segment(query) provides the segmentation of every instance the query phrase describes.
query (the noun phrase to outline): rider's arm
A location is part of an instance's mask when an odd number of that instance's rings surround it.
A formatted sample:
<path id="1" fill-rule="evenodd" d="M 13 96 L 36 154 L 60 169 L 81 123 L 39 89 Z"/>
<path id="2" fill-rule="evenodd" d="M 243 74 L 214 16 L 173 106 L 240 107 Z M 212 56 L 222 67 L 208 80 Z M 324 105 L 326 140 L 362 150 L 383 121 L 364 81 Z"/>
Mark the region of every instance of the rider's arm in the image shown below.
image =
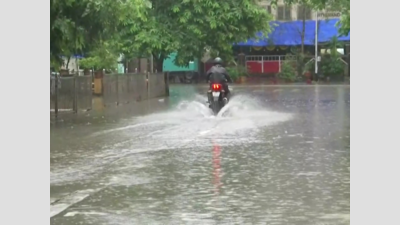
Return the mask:
<path id="1" fill-rule="evenodd" d="M 228 82 L 233 83 L 233 81 L 229 75 L 227 73 L 226 75 Z"/>
<path id="2" fill-rule="evenodd" d="M 213 68 L 210 68 L 206 73 L 206 80 L 208 83 L 210 79 L 210 75 L 211 76 L 213 72 Z"/>
<path id="3" fill-rule="evenodd" d="M 209 82 L 210 78 L 210 77 L 212 73 L 211 74 L 209 70 L 206 74 L 206 82 Z"/>
<path id="4" fill-rule="evenodd" d="M 233 81 L 226 70 L 227 69 L 224 69 L 224 73 L 226 78 L 228 82 L 233 83 Z"/>

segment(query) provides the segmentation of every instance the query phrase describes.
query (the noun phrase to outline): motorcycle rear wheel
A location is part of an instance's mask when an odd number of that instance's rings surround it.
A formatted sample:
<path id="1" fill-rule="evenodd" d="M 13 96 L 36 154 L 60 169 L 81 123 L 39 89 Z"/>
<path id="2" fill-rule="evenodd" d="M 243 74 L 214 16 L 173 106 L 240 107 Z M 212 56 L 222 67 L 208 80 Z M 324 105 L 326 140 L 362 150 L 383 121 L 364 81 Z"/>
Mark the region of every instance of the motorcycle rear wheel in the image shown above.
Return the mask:
<path id="1" fill-rule="evenodd" d="M 213 101 L 211 105 L 211 108 L 214 114 L 217 115 L 220 109 L 220 105 L 219 102 L 217 102 Z"/>

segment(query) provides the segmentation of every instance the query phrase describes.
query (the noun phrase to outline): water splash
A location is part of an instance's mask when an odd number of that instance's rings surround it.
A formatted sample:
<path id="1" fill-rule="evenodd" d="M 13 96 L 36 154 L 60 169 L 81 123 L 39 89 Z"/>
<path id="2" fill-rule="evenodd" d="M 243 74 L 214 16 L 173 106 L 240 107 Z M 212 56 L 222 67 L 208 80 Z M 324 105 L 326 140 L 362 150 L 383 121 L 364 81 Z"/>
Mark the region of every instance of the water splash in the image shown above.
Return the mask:
<path id="1" fill-rule="evenodd" d="M 260 101 L 252 96 L 240 95 L 234 96 L 226 106 L 215 116 L 208 107 L 206 96 L 197 95 L 192 101 L 181 101 L 169 111 L 152 114 L 135 118 L 128 124 L 108 130 L 97 133 L 96 135 L 103 134 L 118 133 L 119 136 L 125 136 L 128 140 L 119 143 L 125 148 L 150 148 L 158 149 L 163 148 L 176 148 L 202 146 L 210 144 L 210 140 L 219 140 L 219 145 L 234 145 L 238 143 L 259 143 L 262 138 L 259 138 L 260 132 L 267 127 L 291 119 L 292 115 L 287 113 L 268 111 L 265 107 L 265 101 Z"/>
<path id="2" fill-rule="evenodd" d="M 257 142 L 257 138 L 256 133 L 265 127 L 291 119 L 291 114 L 270 111 L 265 109 L 262 102 L 252 97 L 244 95 L 239 95 L 232 98 L 228 104 L 215 116 L 209 108 L 205 96 L 196 96 L 194 100 L 180 102 L 173 108 L 166 112 L 157 113 L 141 117 L 135 119 L 134 124 L 142 124 L 138 127 L 130 126 L 129 132 L 137 134 L 131 129 L 142 129 L 148 124 L 146 132 L 142 132 L 144 139 L 150 138 L 152 146 L 156 147 L 157 143 L 164 146 L 175 147 L 180 147 L 198 145 L 203 145 L 211 139 L 221 139 L 220 144 L 233 144 L 239 142 Z M 115 130 L 124 131 L 124 129 L 113 129 Z"/>
<path id="3" fill-rule="evenodd" d="M 169 122 L 175 123 L 176 122 L 193 121 L 191 120 L 208 118 L 212 117 L 212 113 L 206 104 L 206 98 L 202 96 L 198 95 L 192 100 L 185 100 L 180 102 L 174 107 L 170 110 L 165 112 L 157 113 L 152 114 L 136 118 L 141 122 L 163 121 L 168 123 Z"/>
<path id="4" fill-rule="evenodd" d="M 239 95 L 231 98 L 229 103 L 223 108 L 221 110 L 218 114 L 217 117 L 248 117 L 248 115 L 261 110 L 261 111 L 265 111 L 265 110 L 262 105 L 263 103 L 253 97 L 252 97 L 245 95 Z"/>

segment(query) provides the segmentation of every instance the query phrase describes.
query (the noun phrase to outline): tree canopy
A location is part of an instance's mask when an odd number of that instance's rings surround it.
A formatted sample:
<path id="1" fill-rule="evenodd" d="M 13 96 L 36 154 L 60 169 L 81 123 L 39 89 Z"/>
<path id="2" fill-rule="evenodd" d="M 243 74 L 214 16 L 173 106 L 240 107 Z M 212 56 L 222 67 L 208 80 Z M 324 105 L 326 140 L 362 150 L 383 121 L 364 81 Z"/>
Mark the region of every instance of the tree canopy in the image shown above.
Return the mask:
<path id="1" fill-rule="evenodd" d="M 183 66 L 195 58 L 201 58 L 206 50 L 210 50 L 212 56 L 218 55 L 227 60 L 231 59 L 232 44 L 252 38 L 257 38 L 257 33 L 262 32 L 265 36 L 270 32 L 269 21 L 273 19 L 266 10 L 258 5 L 258 0 L 226 0 L 222 1 L 208 0 L 50 0 L 50 27 L 51 31 L 50 54 L 52 62 L 60 62 L 60 56 L 69 56 L 73 54 L 94 54 L 96 48 L 101 48 L 105 47 L 115 54 L 122 53 L 126 58 L 154 56 L 156 64 L 161 68 L 163 59 L 173 52 L 177 53 L 176 63 Z M 341 11 L 342 15 L 341 21 L 342 25 L 340 31 L 345 34 L 349 32 L 350 26 L 350 0 L 284 0 L 289 4 L 305 4 L 315 9 L 322 9 L 329 6 Z M 278 0 L 272 0 L 273 5 Z"/>
<path id="2" fill-rule="evenodd" d="M 337 7 L 342 10 L 341 11 L 342 13 L 340 23 L 341 26 L 339 30 L 341 34 L 346 35 L 348 35 L 350 31 L 350 0 L 342 0 L 338 1 L 339 5 Z"/>
<path id="3" fill-rule="evenodd" d="M 152 54 L 159 63 L 172 52 L 177 52 L 176 63 L 183 66 L 196 57 L 201 57 L 207 48 L 214 52 L 227 59 L 231 58 L 232 44 L 236 42 L 243 41 L 255 37 L 257 32 L 262 32 L 266 34 L 270 32 L 269 22 L 272 18 L 265 9 L 261 8 L 257 5 L 255 0 L 227 0 L 223 1 L 203 0 L 151 0 L 151 6 L 147 11 L 147 21 L 137 21 L 133 20 L 120 26 L 121 36 L 117 42 L 122 53 L 126 55 L 137 54 Z"/>
<path id="4" fill-rule="evenodd" d="M 95 46 L 99 46 L 98 42 L 106 40 L 111 40 L 117 34 L 116 29 L 117 25 L 129 19 L 146 20 L 145 3 L 141 0 L 130 0 L 126 1 L 120 0 L 115 1 L 113 0 L 50 0 L 50 53 L 51 61 L 55 62 L 59 62 L 62 56 L 68 56 L 74 54 L 81 54 L 91 51 Z"/>
<path id="5" fill-rule="evenodd" d="M 305 5 L 315 10 L 320 10 L 327 9 L 337 11 L 341 13 L 341 18 L 338 24 L 336 24 L 340 27 L 339 30 L 340 34 L 344 35 L 348 35 L 350 31 L 350 0 L 284 0 L 285 3 L 290 5 L 297 4 L 301 5 Z M 278 2 L 278 0 L 271 0 L 271 4 L 276 5 Z"/>
<path id="6" fill-rule="evenodd" d="M 262 32 L 266 34 L 270 31 L 269 22 L 272 18 L 266 10 L 257 5 L 257 0 L 227 0 L 223 1 L 205 0 L 66 0 L 51 0 L 51 36 L 50 51 L 52 59 L 57 59 L 61 55 L 76 54 L 90 51 L 99 41 L 108 43 L 118 51 L 128 57 L 153 55 L 160 62 L 172 52 L 177 52 L 177 63 L 183 65 L 197 57 L 201 57 L 207 48 L 225 58 L 231 58 L 232 44 L 256 37 L 256 32 Z"/>

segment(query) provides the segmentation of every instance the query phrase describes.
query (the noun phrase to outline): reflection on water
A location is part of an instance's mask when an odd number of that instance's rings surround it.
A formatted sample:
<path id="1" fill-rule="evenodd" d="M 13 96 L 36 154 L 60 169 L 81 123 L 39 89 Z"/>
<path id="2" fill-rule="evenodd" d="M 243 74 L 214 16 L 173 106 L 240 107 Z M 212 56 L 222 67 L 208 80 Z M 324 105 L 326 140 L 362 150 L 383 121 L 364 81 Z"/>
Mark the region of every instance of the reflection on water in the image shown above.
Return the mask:
<path id="1" fill-rule="evenodd" d="M 213 182 L 215 189 L 215 193 L 219 194 L 220 188 L 222 185 L 220 178 L 222 172 L 221 169 L 221 147 L 217 144 L 214 143 L 213 152 L 213 173 L 214 177 Z"/>

